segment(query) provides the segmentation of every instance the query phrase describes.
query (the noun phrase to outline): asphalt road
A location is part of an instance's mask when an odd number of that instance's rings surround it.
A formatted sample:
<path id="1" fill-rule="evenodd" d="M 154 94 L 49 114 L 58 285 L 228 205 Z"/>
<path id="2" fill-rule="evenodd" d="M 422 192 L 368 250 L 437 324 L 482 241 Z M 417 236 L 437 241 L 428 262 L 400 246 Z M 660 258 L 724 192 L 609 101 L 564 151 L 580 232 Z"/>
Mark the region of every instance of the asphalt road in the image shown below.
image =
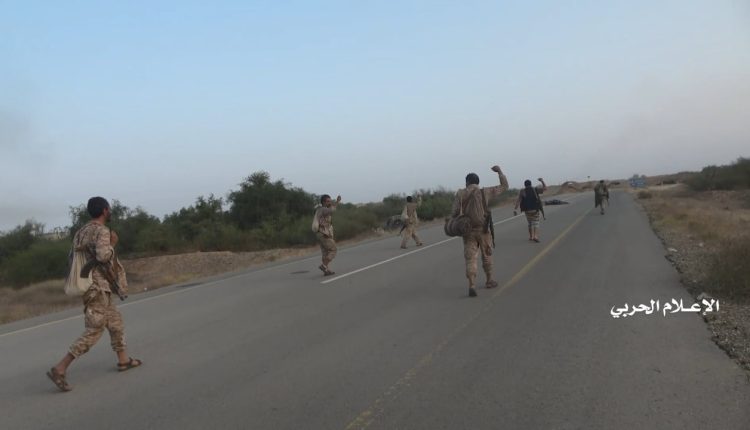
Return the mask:
<path id="1" fill-rule="evenodd" d="M 548 207 L 539 244 L 528 242 L 524 217 L 511 218 L 508 208 L 495 212 L 497 240 L 494 260 L 499 289 L 479 289 L 479 297 L 468 299 L 460 240 L 447 238 L 438 225 L 418 231 L 427 245 L 401 250 L 396 236 L 341 249 L 332 267 L 338 275 L 324 279 L 317 269 L 318 257 L 301 259 L 181 287 L 171 287 L 133 297 L 122 307 L 130 353 L 146 362 L 141 368 L 118 374 L 106 334 L 94 349 L 71 366 L 68 377 L 75 390 L 60 394 L 44 374 L 84 328 L 80 309 L 0 326 L 0 429 L 580 429 L 750 429 L 750 385 L 746 374 L 713 343 L 699 315 L 685 312 L 612 318 L 611 308 L 675 299 L 692 304 L 643 214 L 627 194 L 615 192 L 609 212 L 603 216 L 593 209 L 593 196 L 570 196 L 571 205 Z"/>

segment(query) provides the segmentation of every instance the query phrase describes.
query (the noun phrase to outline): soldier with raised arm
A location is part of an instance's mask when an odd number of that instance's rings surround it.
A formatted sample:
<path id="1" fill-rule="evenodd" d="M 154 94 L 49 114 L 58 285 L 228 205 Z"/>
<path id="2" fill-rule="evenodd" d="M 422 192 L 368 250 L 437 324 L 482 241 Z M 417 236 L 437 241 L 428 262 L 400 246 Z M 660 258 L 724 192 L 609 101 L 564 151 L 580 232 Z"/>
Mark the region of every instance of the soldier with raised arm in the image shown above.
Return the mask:
<path id="1" fill-rule="evenodd" d="M 605 206 L 608 205 L 609 191 L 607 186 L 604 181 L 605 180 L 600 180 L 598 184 L 594 187 L 595 195 L 595 208 L 600 206 L 600 214 L 605 214 Z"/>
<path id="2" fill-rule="evenodd" d="M 401 249 L 407 249 L 407 243 L 409 238 L 413 238 L 417 246 L 422 246 L 423 244 L 416 233 L 416 228 L 418 223 L 417 208 L 421 206 L 422 200 L 421 196 L 418 196 L 415 203 L 412 196 L 406 198 L 407 202 L 404 209 L 406 217 L 404 221 L 403 238 L 401 244 Z"/>
<path id="3" fill-rule="evenodd" d="M 335 203 L 327 193 L 321 196 L 320 201 L 322 206 L 317 209 L 315 214 L 315 218 L 317 222 L 317 228 L 316 235 L 320 245 L 322 257 L 322 264 L 318 267 L 324 274 L 324 276 L 329 276 L 335 273 L 329 269 L 329 265 L 335 257 L 337 252 L 332 223 L 332 215 L 341 200 L 341 195 L 337 196 Z"/>
<path id="4" fill-rule="evenodd" d="M 524 188 L 520 191 L 514 207 L 514 215 L 516 215 L 518 209 L 525 213 L 528 225 L 529 241 L 540 242 L 539 235 L 539 229 L 540 219 L 544 212 L 543 206 L 544 204 L 539 195 L 544 193 L 547 189 L 544 179 L 540 177 L 538 181 L 542 184 L 535 187 L 532 186 L 532 182 L 528 179 L 524 181 Z"/>
<path id="5" fill-rule="evenodd" d="M 477 273 L 478 255 L 481 251 L 483 267 L 486 278 L 486 288 L 495 288 L 498 284 L 493 278 L 492 249 L 492 240 L 489 223 L 489 208 L 487 203 L 491 198 L 501 194 L 508 189 L 508 180 L 497 165 L 490 169 L 498 174 L 500 185 L 482 188 L 479 187 L 479 176 L 475 173 L 469 173 L 465 178 L 466 188 L 458 190 L 455 198 L 451 215 L 455 217 L 462 213 L 468 216 L 471 221 L 471 230 L 463 238 L 466 274 L 469 284 L 469 296 L 474 298 L 477 294 L 475 284 Z"/>

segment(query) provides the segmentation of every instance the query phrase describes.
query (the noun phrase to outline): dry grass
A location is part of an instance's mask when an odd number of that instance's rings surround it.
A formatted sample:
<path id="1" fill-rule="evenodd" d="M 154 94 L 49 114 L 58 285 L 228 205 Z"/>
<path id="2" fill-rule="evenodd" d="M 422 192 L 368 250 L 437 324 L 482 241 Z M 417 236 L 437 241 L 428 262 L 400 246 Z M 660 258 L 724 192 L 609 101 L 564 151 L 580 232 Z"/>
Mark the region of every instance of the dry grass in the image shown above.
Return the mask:
<path id="1" fill-rule="evenodd" d="M 746 207 L 747 192 L 716 191 L 712 192 L 694 192 L 689 190 L 684 186 L 668 188 L 661 190 L 655 188 L 647 191 L 640 191 L 639 195 L 645 192 L 651 195 L 647 202 L 642 202 L 647 209 L 654 225 L 658 230 L 667 229 L 683 234 L 688 238 L 702 240 L 705 245 L 718 245 L 725 240 L 734 240 L 746 234 L 750 225 L 750 211 Z"/>
<path id="2" fill-rule="evenodd" d="M 197 279 L 249 268 L 262 264 L 292 258 L 313 255 L 320 250 L 316 247 L 305 247 L 301 248 L 277 249 L 253 252 L 200 252 L 125 260 L 123 262 L 128 278 L 128 293 L 132 295 L 166 286 L 190 282 Z M 80 298 L 66 296 L 63 291 L 64 279 L 40 282 L 20 289 L 0 286 L 0 324 L 81 306 Z M 338 246 L 344 246 L 384 234 L 372 234 L 360 235 L 354 239 L 340 242 Z"/>
<path id="3" fill-rule="evenodd" d="M 0 320 L 0 324 L 62 310 L 82 305 L 80 298 L 66 296 L 63 292 L 63 279 L 42 282 L 22 289 L 0 288 Z"/>
<path id="4" fill-rule="evenodd" d="M 722 311 L 704 316 L 714 341 L 743 367 L 750 372 L 750 263 L 750 195 L 750 191 L 715 191 L 695 192 L 683 186 L 669 188 L 663 187 L 650 187 L 652 198 L 639 201 L 646 210 L 657 233 L 669 249 L 666 255 L 679 272 L 683 283 L 694 297 L 705 292 L 720 300 Z"/>
<path id="5" fill-rule="evenodd" d="M 684 186 L 675 187 L 653 187 L 646 191 L 639 191 L 638 194 L 647 192 L 653 196 L 640 202 L 646 209 L 654 227 L 668 245 L 678 250 L 678 254 L 672 257 L 679 260 L 680 270 L 689 275 L 692 284 L 701 285 L 704 291 L 715 294 L 723 298 L 744 301 L 750 301 L 750 232 L 750 210 L 747 203 L 750 198 L 750 191 L 709 191 L 699 192 L 693 191 Z"/>

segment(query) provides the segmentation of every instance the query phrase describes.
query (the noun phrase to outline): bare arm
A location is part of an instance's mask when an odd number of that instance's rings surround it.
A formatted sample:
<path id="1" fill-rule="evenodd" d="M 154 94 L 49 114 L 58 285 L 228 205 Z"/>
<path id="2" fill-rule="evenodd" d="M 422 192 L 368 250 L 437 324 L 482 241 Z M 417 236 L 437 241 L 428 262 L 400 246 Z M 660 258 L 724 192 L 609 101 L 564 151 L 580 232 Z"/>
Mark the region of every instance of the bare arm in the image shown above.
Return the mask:
<path id="1" fill-rule="evenodd" d="M 542 186 L 542 189 L 541 187 L 542 192 L 546 191 L 547 189 L 547 187 L 545 181 L 541 177 L 537 179 L 541 182 Z"/>
<path id="2" fill-rule="evenodd" d="M 331 206 L 329 207 L 321 206 L 319 216 L 326 216 L 330 215 L 334 212 L 335 212 L 337 206 L 341 201 L 341 196 L 339 195 L 336 200 L 331 202 Z"/>

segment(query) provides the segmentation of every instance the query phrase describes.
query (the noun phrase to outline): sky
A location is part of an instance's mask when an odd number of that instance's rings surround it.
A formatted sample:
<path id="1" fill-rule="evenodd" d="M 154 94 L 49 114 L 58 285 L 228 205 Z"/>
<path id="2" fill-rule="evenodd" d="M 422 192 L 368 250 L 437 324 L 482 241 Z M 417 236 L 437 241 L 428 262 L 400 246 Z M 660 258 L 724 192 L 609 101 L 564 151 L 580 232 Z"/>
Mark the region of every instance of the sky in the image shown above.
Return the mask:
<path id="1" fill-rule="evenodd" d="M 69 209 L 97 194 L 161 217 L 193 204 L 199 195 L 224 197 L 252 173 L 261 170 L 314 194 L 340 194 L 346 203 L 378 201 L 390 194 L 437 187 L 460 188 L 467 173 L 478 172 L 483 185 L 496 183 L 490 167 L 499 163 L 514 187 L 527 178 L 543 177 L 550 183 L 591 178 L 611 179 L 692 170 L 750 155 L 750 2 L 745 0 L 583 1 L 173 1 L 0 1 L 0 231 L 7 231 L 31 218 L 51 228 L 70 225 Z"/>

